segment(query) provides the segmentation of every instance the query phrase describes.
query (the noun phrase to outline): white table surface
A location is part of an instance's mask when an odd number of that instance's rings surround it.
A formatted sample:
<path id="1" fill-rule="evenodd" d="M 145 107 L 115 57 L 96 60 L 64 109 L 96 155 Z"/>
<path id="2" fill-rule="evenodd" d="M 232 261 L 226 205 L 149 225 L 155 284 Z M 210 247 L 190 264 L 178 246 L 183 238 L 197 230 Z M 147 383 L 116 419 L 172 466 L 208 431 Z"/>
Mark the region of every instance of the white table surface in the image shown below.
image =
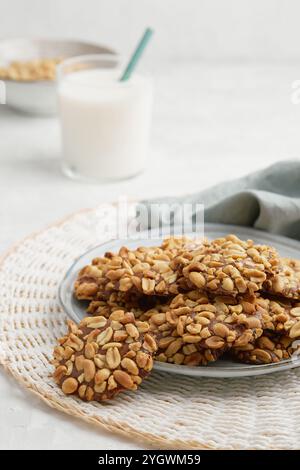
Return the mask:
<path id="1" fill-rule="evenodd" d="M 76 210 L 115 200 L 121 195 L 133 198 L 142 198 L 166 195 L 177 195 L 200 190 L 217 182 L 242 175 L 282 159 L 294 159 L 300 156 L 300 106 L 291 104 L 291 83 L 300 76 L 300 64 L 208 64 L 196 62 L 175 63 L 153 67 L 156 89 L 151 152 L 148 169 L 144 174 L 130 181 L 105 185 L 83 184 L 68 180 L 61 174 L 59 160 L 60 150 L 58 121 L 54 118 L 35 118 L 18 114 L 4 106 L 0 106 L 0 251 L 5 251 L 10 245 L 23 237 Z M 143 444 L 132 442 L 92 427 L 49 408 L 38 399 L 20 388 L 15 381 L 0 370 L 0 448 L 47 449 L 80 448 L 115 449 L 144 448 Z"/>

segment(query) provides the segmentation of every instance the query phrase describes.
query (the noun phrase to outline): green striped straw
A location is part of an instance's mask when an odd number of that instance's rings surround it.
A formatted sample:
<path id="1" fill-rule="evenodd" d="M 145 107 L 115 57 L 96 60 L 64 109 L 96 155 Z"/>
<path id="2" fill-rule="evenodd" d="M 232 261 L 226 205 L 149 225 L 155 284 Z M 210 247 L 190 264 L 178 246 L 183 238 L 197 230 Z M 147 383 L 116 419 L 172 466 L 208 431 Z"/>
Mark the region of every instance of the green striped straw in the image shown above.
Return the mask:
<path id="1" fill-rule="evenodd" d="M 142 55 L 153 33 L 153 31 L 151 28 L 147 28 L 144 33 L 133 54 L 123 74 L 120 79 L 120 81 L 125 81 L 129 79 L 138 62 Z"/>

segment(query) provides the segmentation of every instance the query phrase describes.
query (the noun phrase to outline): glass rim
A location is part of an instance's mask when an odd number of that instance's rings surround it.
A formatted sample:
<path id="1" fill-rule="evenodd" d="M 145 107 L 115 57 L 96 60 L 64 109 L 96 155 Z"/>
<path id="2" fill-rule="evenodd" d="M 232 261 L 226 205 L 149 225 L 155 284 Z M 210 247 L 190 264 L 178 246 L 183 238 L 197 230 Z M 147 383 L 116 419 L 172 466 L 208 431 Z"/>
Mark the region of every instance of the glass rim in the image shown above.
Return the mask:
<path id="1" fill-rule="evenodd" d="M 107 53 L 85 54 L 68 58 L 59 63 L 56 68 L 56 81 L 58 85 L 63 81 L 63 77 L 69 74 L 76 73 L 76 71 L 71 71 L 64 75 L 64 66 L 68 66 L 73 64 L 80 63 L 85 64 L 83 63 L 96 62 L 102 60 L 114 60 L 116 64 L 116 69 L 119 69 L 120 72 L 122 72 L 122 65 L 124 65 L 124 56 L 117 53 L 111 53 Z M 121 88 L 125 88 L 130 87 L 133 85 L 131 80 L 122 81 L 118 80 L 112 82 L 108 85 L 103 84 L 102 87 L 105 88 L 105 86 L 111 86 L 113 82 L 116 85 Z M 152 77 L 147 74 L 142 74 L 143 79 L 149 82 L 153 83 Z M 81 84 L 77 84 L 77 86 L 87 86 Z M 105 70 L 105 67 L 102 68 Z"/>
<path id="2" fill-rule="evenodd" d="M 63 71 L 64 67 L 70 65 L 75 64 L 78 62 L 92 62 L 92 61 L 96 62 L 97 60 L 106 59 L 114 59 L 117 63 L 121 63 L 122 57 L 121 55 L 116 53 L 111 52 L 103 52 L 105 53 L 88 54 L 84 54 L 67 58 L 65 59 L 56 66 L 56 80 L 59 82 L 63 74 Z"/>

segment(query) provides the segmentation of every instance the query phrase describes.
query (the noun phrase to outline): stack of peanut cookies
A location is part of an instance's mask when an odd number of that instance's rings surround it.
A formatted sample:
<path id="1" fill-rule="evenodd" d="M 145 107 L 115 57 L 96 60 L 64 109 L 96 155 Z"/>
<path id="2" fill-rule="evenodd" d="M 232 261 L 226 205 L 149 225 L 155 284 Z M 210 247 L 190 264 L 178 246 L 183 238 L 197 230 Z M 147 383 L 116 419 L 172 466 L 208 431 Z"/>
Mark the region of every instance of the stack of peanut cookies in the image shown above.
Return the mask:
<path id="1" fill-rule="evenodd" d="M 60 340 L 54 351 L 55 379 L 65 394 L 76 394 L 83 400 L 106 400 L 124 390 L 135 390 L 152 369 L 153 360 L 188 366 L 203 366 L 218 359 L 225 353 L 242 362 L 257 364 L 276 362 L 290 357 L 296 350 L 295 340 L 300 337 L 300 261 L 280 258 L 275 249 L 268 246 L 254 244 L 251 240 L 243 241 L 233 235 L 211 241 L 196 241 L 185 238 L 169 238 L 159 246 L 138 248 L 132 251 L 124 247 L 116 254 L 108 252 L 81 270 L 75 284 L 75 296 L 80 300 L 89 301 L 87 315 L 78 326 L 69 321 L 69 333 Z"/>

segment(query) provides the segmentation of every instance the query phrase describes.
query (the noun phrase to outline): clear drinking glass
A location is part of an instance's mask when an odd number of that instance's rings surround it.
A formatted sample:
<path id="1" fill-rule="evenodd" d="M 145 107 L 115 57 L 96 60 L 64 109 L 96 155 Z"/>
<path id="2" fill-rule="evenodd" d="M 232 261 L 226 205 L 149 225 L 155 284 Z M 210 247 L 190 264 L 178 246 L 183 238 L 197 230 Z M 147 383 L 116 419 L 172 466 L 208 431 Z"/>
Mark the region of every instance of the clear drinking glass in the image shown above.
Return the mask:
<path id="1" fill-rule="evenodd" d="M 122 71 L 120 58 L 112 54 L 100 54 L 72 58 L 64 61 L 58 66 L 58 95 L 62 137 L 63 161 L 63 170 L 68 176 L 85 180 L 104 181 L 110 181 L 128 178 L 140 173 L 145 167 L 147 154 L 152 110 L 153 93 L 152 80 L 135 73 L 125 82 L 119 81 Z"/>

